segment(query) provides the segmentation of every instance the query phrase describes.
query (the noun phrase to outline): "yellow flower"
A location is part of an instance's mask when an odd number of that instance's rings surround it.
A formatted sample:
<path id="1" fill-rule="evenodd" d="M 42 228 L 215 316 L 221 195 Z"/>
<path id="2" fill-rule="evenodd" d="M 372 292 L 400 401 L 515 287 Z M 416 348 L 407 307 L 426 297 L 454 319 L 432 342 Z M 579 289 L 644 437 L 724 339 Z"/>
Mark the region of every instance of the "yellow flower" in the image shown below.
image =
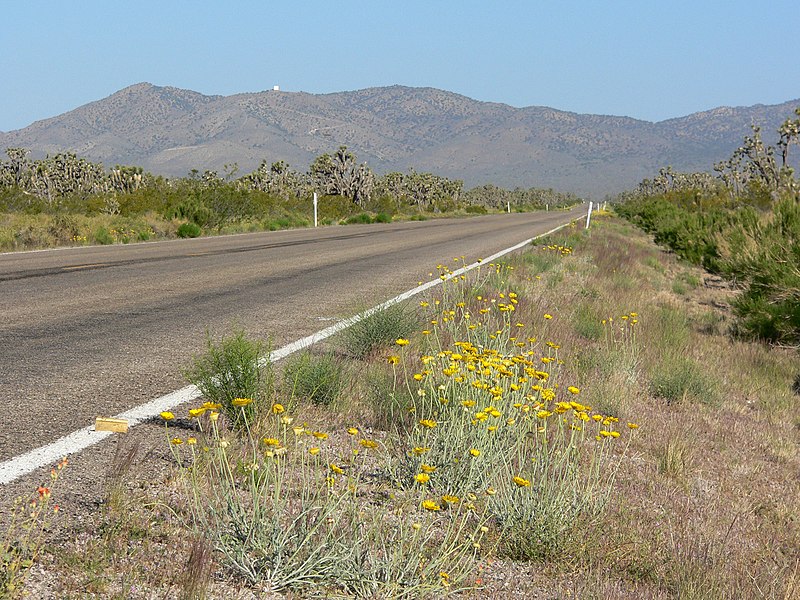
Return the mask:
<path id="1" fill-rule="evenodd" d="M 200 408 L 208 410 L 218 410 L 222 408 L 222 407 L 221 403 L 218 403 L 207 401 L 203 403 L 203 404 Z"/>
<path id="2" fill-rule="evenodd" d="M 392 355 L 387 358 L 387 362 L 390 364 L 395 365 L 399 363 L 400 362 L 400 358 L 398 356 Z"/>
<path id="3" fill-rule="evenodd" d="M 175 445 L 179 445 L 183 443 L 183 440 L 180 438 L 176 438 L 178 437 L 171 439 L 171 444 Z"/>
<path id="4" fill-rule="evenodd" d="M 274 415 L 275 414 L 280 414 L 286 411 L 282 404 L 276 403 L 277 404 L 273 404 L 271 409 Z"/>
<path id="5" fill-rule="evenodd" d="M 519 476 L 513 476 L 513 481 L 517 486 L 522 487 L 528 487 L 532 484 L 531 483 L 530 481 Z"/>
<path id="6" fill-rule="evenodd" d="M 441 510 L 441 506 L 434 501 L 429 499 L 427 499 L 422 502 L 422 506 L 425 510 L 432 511 L 437 511 Z"/>
<path id="7" fill-rule="evenodd" d="M 281 442 L 277 439 L 264 437 L 261 441 L 268 446 L 279 446 Z"/>
<path id="8" fill-rule="evenodd" d="M 420 464 L 420 469 L 425 473 L 431 473 L 436 471 L 436 467 L 434 466 L 429 465 L 425 464 Z"/>
<path id="9" fill-rule="evenodd" d="M 312 447 L 308 450 L 311 455 L 316 455 L 320 452 L 320 448 L 318 447 Z"/>
<path id="10" fill-rule="evenodd" d="M 431 450 L 430 449 L 429 447 L 415 447 L 411 450 L 413 454 L 419 456 Z"/>
<path id="11" fill-rule="evenodd" d="M 318 439 L 322 440 L 326 440 L 328 438 L 328 434 L 323 432 L 315 431 L 311 433 L 313 434 L 312 435 Z"/>
<path id="12" fill-rule="evenodd" d="M 419 421 L 420 422 L 418 423 L 427 428 L 432 428 L 436 427 L 437 423 L 435 420 L 427 419 L 423 419 Z"/>
<path id="13" fill-rule="evenodd" d="M 236 407 L 243 407 L 247 406 L 253 402 L 253 398 L 234 398 L 236 399 L 232 400 L 232 405 Z"/>
<path id="14" fill-rule="evenodd" d="M 408 339 L 400 338 L 398 338 L 395 343 L 399 346 L 405 346 L 409 344 L 410 343 Z"/>
<path id="15" fill-rule="evenodd" d="M 175 417 L 173 413 L 168 411 L 165 411 L 160 413 L 161 418 L 165 421 L 169 421 L 174 419 Z"/>
<path id="16" fill-rule="evenodd" d="M 190 445 L 194 445 L 197 443 L 197 439 L 194 437 L 190 437 L 185 441 Z"/>
<path id="17" fill-rule="evenodd" d="M 344 474 L 344 470 L 340 467 L 333 463 L 330 463 L 330 467 L 331 471 L 339 475 Z"/>
<path id="18" fill-rule="evenodd" d="M 620 437 L 620 433 L 617 431 L 611 431 L 610 433 L 611 437 L 617 438 Z"/>
<path id="19" fill-rule="evenodd" d="M 570 393 L 574 394 L 578 394 L 580 393 L 580 389 L 574 386 L 570 386 L 567 388 Z"/>
<path id="20" fill-rule="evenodd" d="M 545 419 L 552 415 L 553 413 L 549 411 L 545 410 L 541 410 L 536 413 L 537 418 L 541 419 Z"/>
<path id="21" fill-rule="evenodd" d="M 377 448 L 378 444 L 378 443 L 372 440 L 366 439 L 360 439 L 359 444 L 364 447 L 372 449 Z"/>
<path id="22" fill-rule="evenodd" d="M 417 531 L 421 529 L 422 527 L 422 525 L 420 523 L 416 522 L 412 524 L 412 528 Z"/>
<path id="23" fill-rule="evenodd" d="M 549 320 L 553 318 L 552 315 L 548 314 L 544 314 L 544 318 Z"/>
<path id="24" fill-rule="evenodd" d="M 415 481 L 421 484 L 425 484 L 429 482 L 431 476 L 426 473 L 419 473 L 414 476 Z"/>
<path id="25" fill-rule="evenodd" d="M 456 504 L 460 502 L 460 498 L 454 495 L 451 495 L 447 494 L 442 496 L 442 501 L 447 504 Z"/>
<path id="26" fill-rule="evenodd" d="M 198 408 L 194 408 L 189 410 L 188 413 L 190 417 L 195 418 L 201 416 L 205 413 L 207 409 L 202 407 Z"/>
<path id="27" fill-rule="evenodd" d="M 635 429 L 639 428 L 639 425 L 635 423 L 630 422 L 626 425 L 631 429 Z"/>
<path id="28" fill-rule="evenodd" d="M 480 454 L 480 450 L 476 449 L 477 448 L 473 448 L 469 450 L 469 454 L 474 457 L 478 457 Z"/>
<path id="29" fill-rule="evenodd" d="M 353 436 L 357 435 L 359 433 L 358 429 L 354 427 L 351 427 L 347 429 L 347 433 Z"/>
<path id="30" fill-rule="evenodd" d="M 492 487 L 491 486 L 487 488 L 486 493 L 486 494 L 490 496 L 494 496 L 496 494 L 496 490 Z"/>
<path id="31" fill-rule="evenodd" d="M 280 420 L 283 425 L 289 425 L 293 422 L 294 418 L 285 415 L 283 416 L 282 416 Z"/>

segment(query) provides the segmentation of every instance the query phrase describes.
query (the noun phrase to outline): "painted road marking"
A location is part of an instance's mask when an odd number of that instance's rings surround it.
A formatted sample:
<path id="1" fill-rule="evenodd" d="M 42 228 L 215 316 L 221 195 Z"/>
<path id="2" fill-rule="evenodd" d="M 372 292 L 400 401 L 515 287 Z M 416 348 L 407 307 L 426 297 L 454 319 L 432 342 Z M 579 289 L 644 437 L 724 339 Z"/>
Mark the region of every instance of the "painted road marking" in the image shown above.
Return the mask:
<path id="1" fill-rule="evenodd" d="M 92 268 L 96 267 L 107 266 L 109 263 L 94 263 L 92 264 L 85 264 L 81 265 L 69 266 L 62 267 L 63 271 L 75 270 Z"/>
<path id="2" fill-rule="evenodd" d="M 535 240 L 553 233 L 567 226 L 567 223 L 505 249 L 483 259 L 452 272 L 444 279 L 438 278 L 418 286 L 374 307 L 352 317 L 344 319 L 333 325 L 271 352 L 268 360 L 274 363 L 298 351 L 326 339 L 377 312 L 408 299 L 442 283 L 526 246 Z M 93 426 L 87 426 L 49 444 L 0 463 L 0 485 L 9 483 L 41 467 L 53 464 L 65 456 L 78 452 L 105 439 L 114 433 L 107 431 L 95 431 Z M 198 399 L 202 395 L 195 385 L 189 385 L 117 415 L 113 418 L 128 420 L 130 428 L 182 404 Z"/>

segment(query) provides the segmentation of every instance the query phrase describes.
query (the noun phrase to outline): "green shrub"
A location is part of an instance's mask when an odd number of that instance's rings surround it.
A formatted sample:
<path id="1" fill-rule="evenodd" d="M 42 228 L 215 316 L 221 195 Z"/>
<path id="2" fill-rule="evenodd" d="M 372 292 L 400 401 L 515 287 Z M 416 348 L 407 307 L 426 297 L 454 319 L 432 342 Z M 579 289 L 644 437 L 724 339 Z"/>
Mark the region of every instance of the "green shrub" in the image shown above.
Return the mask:
<path id="1" fill-rule="evenodd" d="M 470 205 L 465 208 L 465 212 L 469 214 L 482 214 L 480 215 L 488 214 L 488 210 L 485 206 L 479 205 Z"/>
<path id="2" fill-rule="evenodd" d="M 104 227 L 98 227 L 93 234 L 94 241 L 99 244 L 104 245 L 114 244 L 114 239 L 108 230 Z"/>
<path id="3" fill-rule="evenodd" d="M 577 333 L 588 340 L 598 340 L 602 338 L 604 334 L 604 327 L 602 322 L 602 318 L 596 310 L 591 306 L 587 304 L 580 304 L 576 310 L 573 317 L 574 328 Z"/>
<path id="4" fill-rule="evenodd" d="M 315 356 L 308 352 L 303 352 L 290 360 L 284 369 L 284 382 L 292 391 L 292 396 L 299 396 L 319 405 L 331 405 L 339 394 L 344 384 L 342 363 L 331 354 Z"/>
<path id="5" fill-rule="evenodd" d="M 187 222 L 182 224 L 178 227 L 177 232 L 178 237 L 185 238 L 195 238 L 200 236 L 202 232 L 201 228 L 196 223 L 192 222 Z"/>
<path id="6" fill-rule="evenodd" d="M 222 410 L 237 428 L 249 423 L 265 403 L 271 390 L 272 374 L 268 349 L 262 342 L 248 339 L 243 331 L 236 331 L 231 335 L 223 338 L 217 343 L 207 336 L 205 353 L 194 357 L 192 366 L 183 373 L 187 380 L 196 385 L 206 399 L 221 404 Z M 236 407 L 233 402 L 237 398 L 253 399 L 252 403 L 245 407 Z"/>
<path id="7" fill-rule="evenodd" d="M 373 313 L 357 322 L 342 332 L 343 346 L 346 353 L 355 358 L 365 358 L 377 348 L 388 346 L 394 343 L 396 339 L 406 337 L 418 327 L 418 318 L 414 310 L 407 305 L 401 304 L 395 304 L 382 310 Z"/>
<path id="8" fill-rule="evenodd" d="M 377 214 L 375 218 L 374 217 L 374 222 L 379 223 L 388 223 L 392 222 L 392 218 L 389 214 L 381 212 L 382 213 Z"/>
<path id="9" fill-rule="evenodd" d="M 372 217 L 367 213 L 363 212 L 356 215 L 351 216 L 344 220 L 344 224 L 368 224 L 373 222 Z"/>
<path id="10" fill-rule="evenodd" d="M 676 403 L 688 398 L 711 404 L 716 401 L 716 390 L 712 382 L 695 361 L 685 356 L 669 356 L 656 366 L 651 376 L 650 389 L 651 394 L 656 398 L 662 399 L 668 403 Z"/>

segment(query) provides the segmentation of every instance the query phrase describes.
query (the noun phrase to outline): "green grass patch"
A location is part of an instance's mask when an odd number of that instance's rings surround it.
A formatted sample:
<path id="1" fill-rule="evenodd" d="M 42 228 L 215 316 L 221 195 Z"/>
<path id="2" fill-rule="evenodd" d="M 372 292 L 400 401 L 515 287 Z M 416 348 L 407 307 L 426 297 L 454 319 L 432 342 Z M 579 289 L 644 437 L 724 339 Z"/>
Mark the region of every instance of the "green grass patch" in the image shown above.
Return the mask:
<path id="1" fill-rule="evenodd" d="M 331 405 L 337 398 L 342 390 L 344 383 L 344 371 L 342 362 L 332 354 L 315 355 L 307 351 L 296 355 L 288 360 L 284 368 L 283 375 L 284 382 L 292 397 L 296 397 L 320 405 Z"/>

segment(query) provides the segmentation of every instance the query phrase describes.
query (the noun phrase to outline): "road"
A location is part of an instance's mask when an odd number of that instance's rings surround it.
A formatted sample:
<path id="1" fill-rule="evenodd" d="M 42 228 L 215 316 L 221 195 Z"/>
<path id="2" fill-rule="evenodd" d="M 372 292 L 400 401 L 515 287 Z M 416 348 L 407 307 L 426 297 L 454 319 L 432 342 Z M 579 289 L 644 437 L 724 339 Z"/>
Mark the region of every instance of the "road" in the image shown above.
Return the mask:
<path id="1" fill-rule="evenodd" d="M 217 338 L 237 327 L 255 337 L 271 340 L 274 348 L 324 328 L 335 319 L 348 316 L 428 280 L 438 262 L 454 265 L 453 258 L 463 256 L 469 263 L 583 215 L 583 208 L 570 213 L 552 212 L 494 215 L 470 218 L 283 231 L 122 246 L 88 247 L 0 255 L 0 396 L 5 406 L 0 433 L 0 461 L 43 445 L 94 421 L 95 416 L 111 416 L 185 385 L 181 371 L 202 348 L 207 333 Z"/>

